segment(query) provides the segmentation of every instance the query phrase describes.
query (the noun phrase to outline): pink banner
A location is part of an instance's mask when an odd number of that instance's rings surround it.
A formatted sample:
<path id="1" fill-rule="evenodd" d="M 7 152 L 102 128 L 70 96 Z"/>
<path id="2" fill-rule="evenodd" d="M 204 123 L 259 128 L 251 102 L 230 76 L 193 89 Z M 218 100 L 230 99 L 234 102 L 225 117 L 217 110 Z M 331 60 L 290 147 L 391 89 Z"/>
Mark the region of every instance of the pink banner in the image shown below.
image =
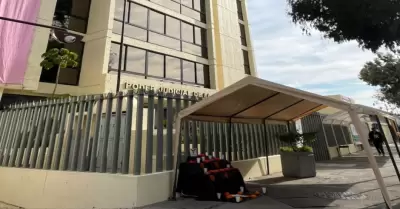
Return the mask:
<path id="1" fill-rule="evenodd" d="M 30 51 L 32 44 L 34 32 L 34 26 L 8 21 L 0 20 L 0 84 L 23 84 L 25 72 L 26 72 Z M 40 7 L 41 0 L 0 0 L 0 16 L 29 22 L 36 22 Z"/>

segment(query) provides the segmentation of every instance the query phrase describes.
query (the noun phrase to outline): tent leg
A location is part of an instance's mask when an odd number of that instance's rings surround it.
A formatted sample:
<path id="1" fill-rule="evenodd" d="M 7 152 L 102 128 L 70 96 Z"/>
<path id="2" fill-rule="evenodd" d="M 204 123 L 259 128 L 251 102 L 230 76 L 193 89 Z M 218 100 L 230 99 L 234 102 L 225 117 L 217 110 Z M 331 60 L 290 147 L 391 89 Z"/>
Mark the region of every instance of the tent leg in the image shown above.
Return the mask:
<path id="1" fill-rule="evenodd" d="M 387 123 L 389 126 L 390 131 L 395 145 L 397 153 L 398 153 L 398 154 L 400 158 L 400 151 L 397 143 L 398 139 L 398 137 L 395 131 L 396 130 L 394 130 L 391 128 L 390 127 L 391 125 L 389 119 L 385 117 L 385 119 Z"/>
<path id="2" fill-rule="evenodd" d="M 378 124 L 379 129 L 382 134 L 384 141 L 385 144 L 387 149 L 393 165 L 397 176 L 400 182 L 400 174 L 396 163 L 391 150 L 388 142 L 384 133 L 379 117 L 376 114 L 375 116 L 376 120 Z"/>
<path id="3" fill-rule="evenodd" d="M 353 124 L 360 137 L 360 139 L 363 145 L 369 161 L 372 169 L 374 173 L 381 190 L 382 194 L 383 197 L 386 204 L 389 209 L 392 209 L 391 201 L 386 187 L 381 173 L 378 167 L 375 157 L 373 156 L 373 152 L 370 146 L 368 141 L 368 137 L 367 133 L 363 130 L 362 125 L 360 119 L 355 111 L 352 110 L 348 112 L 353 122 Z"/>
<path id="4" fill-rule="evenodd" d="M 267 126 L 265 118 L 263 121 L 264 128 L 264 132 L 265 148 L 266 161 L 267 171 L 267 175 L 270 175 L 270 171 L 269 158 L 269 149 L 267 141 L 268 140 L 267 133 L 268 135 L 267 130 Z"/>

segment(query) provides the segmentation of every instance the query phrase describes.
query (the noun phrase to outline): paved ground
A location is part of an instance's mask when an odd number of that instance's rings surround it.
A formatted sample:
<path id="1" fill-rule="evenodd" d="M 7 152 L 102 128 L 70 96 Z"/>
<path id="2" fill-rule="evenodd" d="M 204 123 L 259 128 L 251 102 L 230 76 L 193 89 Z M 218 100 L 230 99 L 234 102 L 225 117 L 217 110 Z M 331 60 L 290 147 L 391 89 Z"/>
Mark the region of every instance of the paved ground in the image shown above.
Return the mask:
<path id="1" fill-rule="evenodd" d="M 354 155 L 317 164 L 317 177 L 306 179 L 291 179 L 285 178 L 278 174 L 254 180 L 247 183 L 250 189 L 259 189 L 263 185 L 267 187 L 268 195 L 254 200 L 238 204 L 210 202 L 201 202 L 190 199 L 183 199 L 173 202 L 167 202 L 146 207 L 145 209 L 221 209 L 229 208 L 230 209 L 240 208 L 265 209 L 282 209 L 299 208 L 308 209 L 319 208 L 342 209 L 382 209 L 386 208 L 378 185 L 364 153 L 362 152 Z M 376 157 L 377 160 L 390 194 L 394 208 L 400 209 L 400 185 L 389 157 Z M 398 165 L 400 166 L 400 159 L 393 147 L 393 152 Z"/>

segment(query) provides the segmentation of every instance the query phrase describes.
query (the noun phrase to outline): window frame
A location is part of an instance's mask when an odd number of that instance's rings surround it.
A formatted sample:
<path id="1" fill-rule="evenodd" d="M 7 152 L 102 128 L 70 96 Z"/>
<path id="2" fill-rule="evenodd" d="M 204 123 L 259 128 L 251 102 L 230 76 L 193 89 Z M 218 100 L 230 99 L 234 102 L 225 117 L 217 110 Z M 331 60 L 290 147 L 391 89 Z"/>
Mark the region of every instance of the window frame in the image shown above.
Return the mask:
<path id="1" fill-rule="evenodd" d="M 92 0 L 87 0 L 88 2 L 88 10 L 86 14 L 86 17 L 82 17 L 77 15 L 72 14 L 66 15 L 64 16 L 72 17 L 76 19 L 82 20 L 85 24 L 85 26 L 83 31 L 78 31 L 71 29 L 68 27 L 63 27 L 63 28 L 80 33 L 86 34 L 87 33 L 89 18 L 92 4 Z M 55 18 L 56 14 L 59 14 L 56 9 L 58 8 L 55 8 L 55 10 L 53 14 L 52 22 L 52 26 L 54 26 L 61 27 L 55 23 Z"/>
<path id="2" fill-rule="evenodd" d="M 187 84 L 206 88 L 210 88 L 210 78 L 209 65 L 204 64 L 189 60 L 169 55 L 163 54 L 159 52 L 125 44 L 123 46 L 125 51 L 123 59 L 122 58 L 123 64 L 123 68 L 121 69 L 122 73 L 137 75 L 143 76 L 146 79 L 151 78 L 163 80 L 176 82 L 182 85 Z M 126 54 L 129 48 L 134 48 L 145 51 L 145 72 L 141 73 L 129 71 L 126 70 L 127 58 Z M 148 54 L 151 53 L 163 56 L 163 77 L 151 75 L 149 75 L 148 70 L 149 65 Z M 167 68 L 166 63 L 167 57 L 178 59 L 180 62 L 180 79 L 168 78 L 166 72 Z M 190 82 L 184 81 L 183 76 L 183 61 L 189 62 L 194 64 L 194 82 Z M 204 82 L 199 84 L 198 79 L 197 65 L 203 65 L 203 73 L 204 79 L 203 77 Z M 112 41 L 111 44 L 114 44 L 120 47 L 120 43 Z M 110 72 L 112 71 L 116 72 L 118 71 L 109 67 L 108 71 Z M 118 59 L 119 57 L 121 55 L 118 55 Z M 119 63 L 119 58 L 117 63 Z"/>

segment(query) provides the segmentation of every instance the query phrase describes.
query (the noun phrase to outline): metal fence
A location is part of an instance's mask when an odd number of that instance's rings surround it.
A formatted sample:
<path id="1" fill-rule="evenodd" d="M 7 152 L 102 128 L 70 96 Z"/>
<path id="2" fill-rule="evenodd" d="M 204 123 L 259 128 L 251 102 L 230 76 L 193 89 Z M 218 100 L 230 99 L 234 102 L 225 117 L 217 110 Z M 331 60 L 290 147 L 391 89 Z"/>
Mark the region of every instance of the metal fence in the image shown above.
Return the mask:
<path id="1" fill-rule="evenodd" d="M 313 147 L 315 159 L 319 161 L 329 160 L 330 158 L 329 151 L 327 146 L 327 142 L 325 138 L 324 130 L 322 126 L 322 119 L 320 114 L 318 113 L 314 113 L 310 115 L 301 119 L 302 126 L 303 132 L 317 132 L 316 137 L 317 135 L 317 139 L 310 145 Z"/>
<path id="2" fill-rule="evenodd" d="M 0 166 L 13 167 L 90 172 L 132 174 L 136 175 L 171 170 L 173 166 L 172 142 L 174 131 L 173 123 L 178 112 L 199 100 L 200 98 L 162 93 L 146 92 L 139 90 L 116 94 L 80 96 L 12 105 L 0 113 Z M 185 121 L 182 127 L 182 145 L 181 154 L 183 158 L 189 155 L 189 149 L 197 147 L 200 152 L 219 156 L 223 155 L 232 160 L 244 160 L 262 156 L 279 154 L 279 147 L 283 145 L 278 138 L 277 134 L 287 132 L 287 125 L 269 124 L 265 126 L 256 124 L 230 124 L 193 121 Z"/>

